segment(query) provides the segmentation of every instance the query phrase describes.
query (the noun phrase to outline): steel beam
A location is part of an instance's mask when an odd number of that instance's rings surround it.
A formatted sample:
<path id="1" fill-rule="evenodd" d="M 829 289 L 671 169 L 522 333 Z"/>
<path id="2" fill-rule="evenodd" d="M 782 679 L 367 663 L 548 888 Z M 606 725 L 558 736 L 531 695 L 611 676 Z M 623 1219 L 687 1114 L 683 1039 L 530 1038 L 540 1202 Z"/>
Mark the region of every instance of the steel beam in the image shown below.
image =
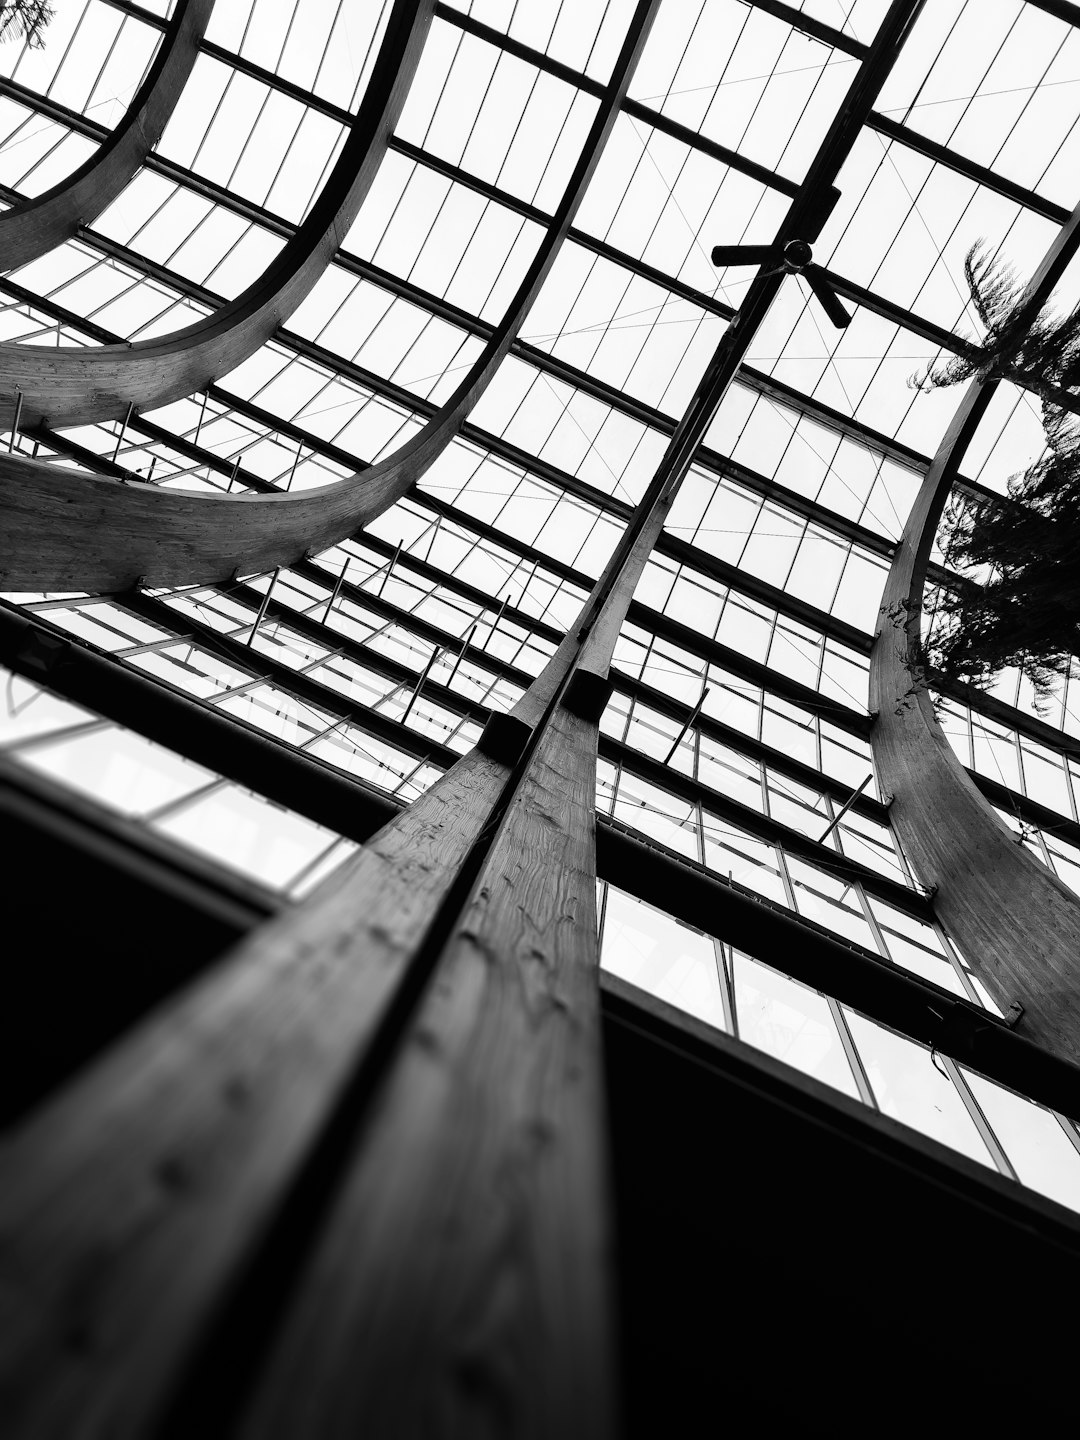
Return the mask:
<path id="1" fill-rule="evenodd" d="M 1069 211 L 1023 186 L 969 159 L 958 152 L 879 112 L 871 112 L 867 119 L 867 126 L 882 136 L 899 143 L 930 160 L 947 168 L 993 193 L 1001 196 L 1059 225 L 1068 220 Z"/>
<path id="2" fill-rule="evenodd" d="M 0 607 L 0 661 L 54 692 L 90 708 L 239 782 L 361 844 L 402 809 L 399 801 L 315 758 L 278 744 L 240 717 L 209 707 L 148 674 L 134 670 L 70 637 L 63 637 L 63 650 L 40 651 L 31 637 L 56 633 L 8 607 Z M 866 950 L 672 852 L 605 816 L 598 816 L 598 859 L 600 876 L 685 922 L 754 952 L 756 946 L 784 956 L 789 971 L 799 979 L 928 1044 L 938 1038 L 943 1003 L 964 1006 L 956 997 Z M 991 1047 L 971 1063 L 997 1080 L 1066 1113 L 1078 1113 L 1077 1073 L 980 1012 L 971 1012 L 980 1029 L 974 1043 Z"/>
<path id="3" fill-rule="evenodd" d="M 895 906 L 923 917 L 926 902 L 907 888 L 832 850 L 825 851 L 812 839 L 754 809 L 718 793 L 704 783 L 668 768 L 606 733 L 600 737 L 600 754 L 607 760 L 693 804 L 699 804 L 745 830 L 811 863 L 825 859 L 831 872 L 840 873 Z M 256 667 L 277 686 L 320 709 L 341 715 L 379 738 L 447 770 L 458 758 L 456 751 L 423 735 L 363 704 L 350 702 L 342 693 L 314 677 L 290 668 L 270 655 L 259 653 Z M 173 624 L 204 649 L 227 659 L 231 665 L 247 668 L 257 662 L 243 643 L 143 595 L 124 596 L 125 606 L 158 626 Z M 804 766 L 796 773 L 781 755 L 734 730 L 703 719 L 699 724 L 703 734 L 710 734 L 759 759 L 768 759 L 774 769 L 848 803 L 852 790 Z M 332 640 L 350 659 L 400 686 L 412 686 L 418 674 L 403 664 L 338 634 Z M 489 707 L 429 679 L 425 692 L 437 705 L 461 717 L 484 724 L 492 715 Z M 265 613 L 301 634 L 328 638 L 317 622 L 307 621 L 286 605 L 271 601 Z M 887 823 L 885 806 L 861 796 L 853 808 L 880 824 Z M 253 606 L 261 606 L 266 593 L 240 586 L 238 597 Z M 648 703 L 648 687 L 638 686 L 639 693 Z M 444 637 L 449 646 L 455 637 Z M 355 598 L 366 600 L 365 591 Z"/>

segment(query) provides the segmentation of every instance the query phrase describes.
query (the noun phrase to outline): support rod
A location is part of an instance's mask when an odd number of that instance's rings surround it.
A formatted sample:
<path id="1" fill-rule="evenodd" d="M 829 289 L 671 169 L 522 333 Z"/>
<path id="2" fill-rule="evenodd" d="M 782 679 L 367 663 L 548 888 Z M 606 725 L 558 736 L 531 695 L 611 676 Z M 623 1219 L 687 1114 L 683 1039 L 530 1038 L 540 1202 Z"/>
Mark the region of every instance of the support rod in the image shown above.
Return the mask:
<path id="1" fill-rule="evenodd" d="M 819 843 L 823 843 L 829 836 L 856 802 L 873 778 L 872 771 L 863 780 L 843 804 L 819 838 Z"/>

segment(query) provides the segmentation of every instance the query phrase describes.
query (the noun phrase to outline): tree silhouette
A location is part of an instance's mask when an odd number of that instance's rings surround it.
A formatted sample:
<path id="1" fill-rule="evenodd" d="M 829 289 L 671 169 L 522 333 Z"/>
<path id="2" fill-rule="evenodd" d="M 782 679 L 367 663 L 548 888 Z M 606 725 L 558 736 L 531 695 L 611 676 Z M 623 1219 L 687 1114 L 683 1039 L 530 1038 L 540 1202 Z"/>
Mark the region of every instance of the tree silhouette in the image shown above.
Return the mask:
<path id="1" fill-rule="evenodd" d="M 1033 318 L 1023 315 L 1022 289 L 1012 270 L 991 254 L 983 253 L 984 241 L 977 241 L 964 259 L 964 271 L 971 299 L 984 329 L 984 339 L 970 344 L 966 353 L 931 363 L 923 373 L 910 377 L 914 387 L 926 391 L 965 382 L 977 377 L 1007 379 L 1040 396 L 1045 406 L 1069 409 L 1075 404 L 1074 389 L 1080 381 L 1080 311 L 1058 318 L 1044 310 Z"/>
<path id="2" fill-rule="evenodd" d="M 1033 685 L 1037 704 L 1050 698 L 1060 677 L 1067 676 L 1080 636 L 1080 421 L 1076 411 L 1080 372 L 1080 311 L 1061 318 L 1043 311 L 1032 320 L 1022 314 L 1020 288 L 1012 273 L 993 258 L 981 254 L 981 241 L 966 256 L 965 276 L 986 336 L 965 354 L 932 364 L 911 382 L 924 392 L 979 377 L 1005 378 L 1040 396 L 1047 450 L 1039 460 L 1008 482 L 1008 498 L 975 501 L 958 495 L 946 506 L 941 543 L 946 564 L 960 573 L 963 583 L 941 591 L 924 659 L 945 677 L 985 689 L 1005 666 L 1016 666 Z M 980 584 L 971 573 L 982 570 L 990 575 Z"/>
<path id="3" fill-rule="evenodd" d="M 53 18 L 53 9 L 47 0 L 0 0 L 0 43 L 13 40 L 24 40 L 33 48 L 42 48 L 44 44 L 43 32 Z"/>

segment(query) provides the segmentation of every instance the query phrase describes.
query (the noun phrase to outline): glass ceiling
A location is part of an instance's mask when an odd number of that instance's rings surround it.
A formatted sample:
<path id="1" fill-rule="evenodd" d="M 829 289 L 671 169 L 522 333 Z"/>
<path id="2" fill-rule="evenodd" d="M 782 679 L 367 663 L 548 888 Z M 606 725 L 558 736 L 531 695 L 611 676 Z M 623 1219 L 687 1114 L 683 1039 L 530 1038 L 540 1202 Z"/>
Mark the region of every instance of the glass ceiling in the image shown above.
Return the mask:
<path id="1" fill-rule="evenodd" d="M 956 407 L 956 392 L 919 393 L 908 378 L 979 328 L 963 282 L 963 257 L 979 238 L 1027 278 L 1075 203 L 1080 153 L 1080 35 L 1058 5 L 1004 0 L 928 0 L 838 175 L 839 200 L 814 248 L 855 318 L 836 331 L 800 277 L 786 279 L 708 431 L 640 585 L 615 657 L 615 691 L 603 725 L 597 809 L 638 836 L 975 1003 L 990 1003 L 940 927 L 892 835 L 870 765 L 867 668 L 885 573 L 922 474 Z M 713 244 L 771 243 L 887 11 L 886 0 L 809 0 L 799 4 L 664 0 L 572 230 L 506 359 L 459 435 L 404 499 L 358 534 L 278 575 L 238 576 L 233 584 L 111 597 L 11 596 L 6 602 L 380 790 L 410 800 L 475 742 L 490 711 L 508 709 L 553 651 L 638 503 L 757 269 L 710 264 Z M 206 391 L 130 420 L 4 436 L 21 453 L 185 489 L 263 492 L 321 486 L 397 450 L 449 396 L 501 319 L 560 202 L 637 7 L 629 0 L 461 0 L 438 5 L 409 98 L 362 211 L 312 292 L 268 343 Z M 170 334 L 234 298 L 273 260 L 308 212 L 334 165 L 371 74 L 390 6 L 331 0 L 218 0 L 196 66 L 159 145 L 116 203 L 72 240 L 2 279 L 0 340 L 59 348 Z M 5 755 L 285 894 L 301 895 L 351 851 L 352 842 L 112 723 L 51 698 L 32 708 L 30 682 L 11 678 Z M 0 202 L 40 195 L 81 164 L 119 121 L 154 58 L 171 6 L 119 0 L 61 0 L 42 50 L 0 46 Z M 1070 684 L 1041 716 L 1017 675 L 1007 675 L 977 707 L 943 696 L 945 732 L 1025 846 L 1080 889 L 1080 704 Z M 965 485 L 999 490 L 1043 445 L 1037 402 L 1003 383 L 966 461 Z M 1079 287 L 1074 265 L 1056 303 L 1071 308 Z"/>

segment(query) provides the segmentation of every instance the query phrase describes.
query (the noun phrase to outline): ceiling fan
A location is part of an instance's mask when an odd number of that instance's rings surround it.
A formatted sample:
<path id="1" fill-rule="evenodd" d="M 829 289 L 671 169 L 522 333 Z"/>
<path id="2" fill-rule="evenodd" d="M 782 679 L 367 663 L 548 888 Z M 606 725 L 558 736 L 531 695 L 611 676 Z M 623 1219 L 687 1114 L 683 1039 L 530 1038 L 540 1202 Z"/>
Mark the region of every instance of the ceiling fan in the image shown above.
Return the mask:
<path id="1" fill-rule="evenodd" d="M 813 262 L 810 239 L 816 239 L 839 196 L 835 187 L 829 187 L 820 203 L 806 215 L 802 228 L 807 238 L 794 238 L 785 243 L 725 245 L 715 246 L 711 252 L 711 262 L 718 267 L 733 265 L 754 266 L 772 264 L 772 268 L 765 270 L 762 275 L 796 274 L 804 277 L 831 322 L 838 328 L 847 328 L 852 318 L 827 278 L 824 269 Z"/>

